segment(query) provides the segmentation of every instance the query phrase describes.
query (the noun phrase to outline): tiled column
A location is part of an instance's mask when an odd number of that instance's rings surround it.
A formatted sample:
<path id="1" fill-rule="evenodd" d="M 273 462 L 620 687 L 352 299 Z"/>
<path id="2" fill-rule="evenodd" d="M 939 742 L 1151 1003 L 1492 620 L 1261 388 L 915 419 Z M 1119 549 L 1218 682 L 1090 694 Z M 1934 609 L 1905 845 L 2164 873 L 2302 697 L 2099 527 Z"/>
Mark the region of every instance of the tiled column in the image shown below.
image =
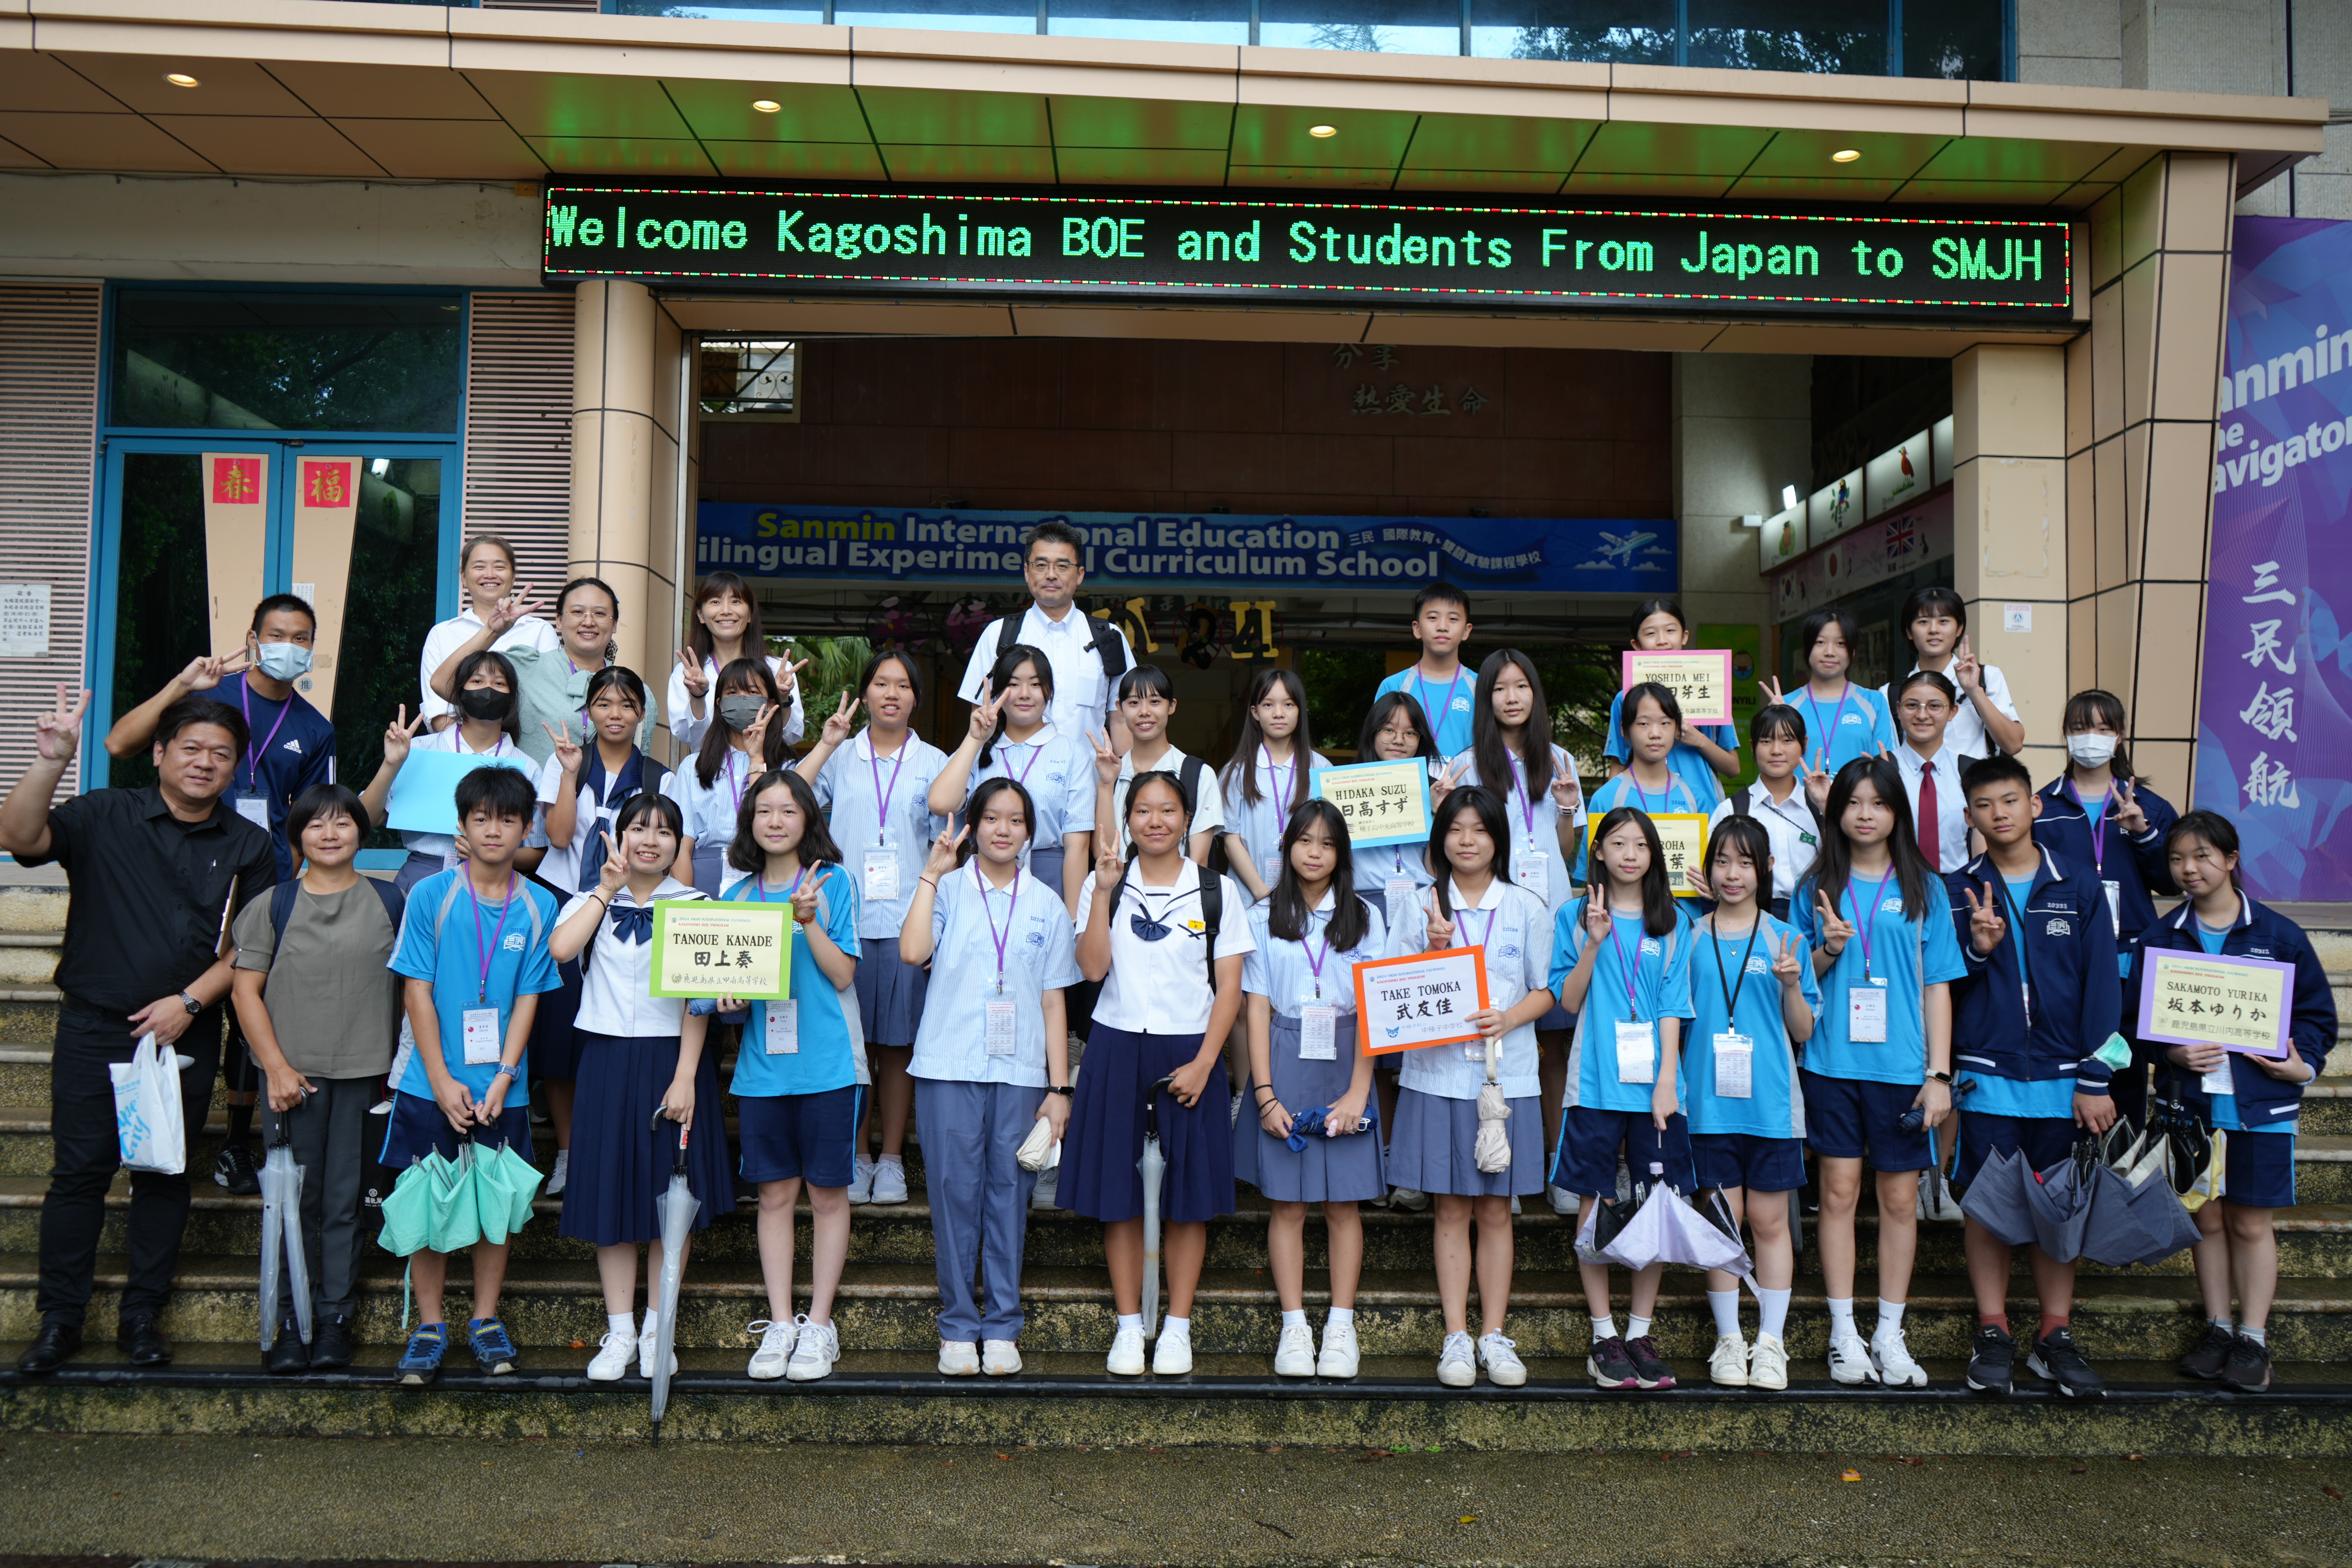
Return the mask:
<path id="1" fill-rule="evenodd" d="M 644 285 L 623 280 L 591 279 L 576 291 L 571 550 L 572 572 L 603 578 L 619 596 L 622 613 L 615 635 L 618 662 L 637 671 L 658 695 L 673 662 L 675 500 L 677 330 Z"/>
<path id="2" fill-rule="evenodd" d="M 1769 625 L 1770 598 L 1758 570 L 1757 533 L 1740 525 L 1743 514 L 1777 511 L 1780 489 L 1791 482 L 1806 489 L 1811 469 L 1810 358 L 1800 355 L 1683 353 L 1674 357 L 1673 398 L 1674 508 L 1680 528 L 1681 598 L 1696 624 Z"/>
<path id="3" fill-rule="evenodd" d="M 2038 780 L 2063 765 L 2060 724 L 2066 696 L 2068 511 L 2065 479 L 2065 349 L 2031 345 L 1981 345 L 1961 353 L 1953 363 L 1955 586 L 1967 603 L 1971 647 L 1980 662 L 2001 668 L 2026 730 L 2024 760 Z M 2012 607 L 2021 612 L 2016 628 L 2008 625 Z"/>
<path id="4" fill-rule="evenodd" d="M 2174 153 L 2153 158 L 2091 211 L 2092 331 L 2067 349 L 2067 488 L 2078 520 L 2069 552 L 2073 601 L 2065 662 L 2072 689 L 2102 688 L 2121 698 L 2132 721 L 2134 764 L 2168 801 L 2186 806 L 2194 751 L 2217 386 L 2228 276 L 2233 167 L 2227 156 Z"/>

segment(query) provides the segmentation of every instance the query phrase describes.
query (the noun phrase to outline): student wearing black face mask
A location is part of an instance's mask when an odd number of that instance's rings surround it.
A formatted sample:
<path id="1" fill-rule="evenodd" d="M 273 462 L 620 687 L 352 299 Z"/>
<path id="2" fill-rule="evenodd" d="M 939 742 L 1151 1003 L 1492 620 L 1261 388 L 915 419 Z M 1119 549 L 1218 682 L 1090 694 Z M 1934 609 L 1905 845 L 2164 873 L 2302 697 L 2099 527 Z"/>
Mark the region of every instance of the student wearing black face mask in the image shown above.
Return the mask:
<path id="1" fill-rule="evenodd" d="M 415 735 L 413 724 L 394 723 L 385 732 L 383 763 L 361 796 L 373 820 L 383 821 L 393 782 L 414 750 L 496 757 L 530 775 L 537 772 L 521 750 L 515 670 L 505 655 L 485 650 L 468 654 L 457 666 L 455 700 L 461 721 L 446 730 Z M 404 893 L 425 878 L 457 866 L 463 858 L 455 835 L 402 830 L 409 857 L 395 877 L 395 886 Z M 534 829 L 532 837 L 543 842 L 521 851 L 516 860 L 520 869 L 535 869 L 545 852 L 543 836 Z"/>

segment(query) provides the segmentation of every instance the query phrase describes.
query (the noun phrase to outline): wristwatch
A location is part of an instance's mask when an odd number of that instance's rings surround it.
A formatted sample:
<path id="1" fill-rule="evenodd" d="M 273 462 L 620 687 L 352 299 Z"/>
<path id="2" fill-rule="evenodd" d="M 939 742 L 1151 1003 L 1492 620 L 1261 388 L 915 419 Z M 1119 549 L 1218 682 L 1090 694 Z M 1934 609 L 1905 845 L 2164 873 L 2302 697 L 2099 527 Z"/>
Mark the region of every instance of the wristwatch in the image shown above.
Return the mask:
<path id="1" fill-rule="evenodd" d="M 519 1080 L 520 1075 L 520 1070 L 518 1067 L 506 1064 L 501 1061 L 493 1075 L 494 1078 L 502 1075 Z"/>
<path id="2" fill-rule="evenodd" d="M 180 994 L 180 998 L 191 1016 L 197 1016 L 203 1011 L 203 1005 L 189 993 L 184 991 Z"/>
<path id="3" fill-rule="evenodd" d="M 1953 1075 L 1948 1071 L 1930 1070 L 1926 1075 L 1927 1079 L 1941 1083 L 1948 1088 L 1953 1084 Z"/>
<path id="4" fill-rule="evenodd" d="M 1049 1093 L 1069 1097 L 1075 1097 L 1075 1085 L 1056 1085 L 1048 1087 Z"/>

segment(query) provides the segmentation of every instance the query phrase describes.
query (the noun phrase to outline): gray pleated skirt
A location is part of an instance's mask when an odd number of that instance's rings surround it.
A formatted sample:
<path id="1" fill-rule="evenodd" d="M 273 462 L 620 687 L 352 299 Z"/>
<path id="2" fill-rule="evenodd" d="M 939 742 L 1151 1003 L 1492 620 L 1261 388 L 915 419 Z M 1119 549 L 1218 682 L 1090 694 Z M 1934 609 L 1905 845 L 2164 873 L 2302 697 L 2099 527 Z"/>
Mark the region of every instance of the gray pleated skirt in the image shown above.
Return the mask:
<path id="1" fill-rule="evenodd" d="M 1387 1162 L 1387 1177 L 1392 1184 L 1430 1193 L 1460 1195 L 1526 1196 L 1540 1193 L 1545 1185 L 1546 1155 L 1539 1099 L 1534 1096 L 1509 1099 L 1510 1116 L 1505 1126 L 1510 1142 L 1511 1163 L 1506 1171 L 1490 1174 L 1477 1170 L 1473 1154 L 1478 1125 L 1476 1100 L 1445 1099 L 1407 1087 L 1400 1090 Z"/>
<path id="2" fill-rule="evenodd" d="M 1332 1138 L 1318 1131 L 1306 1135 L 1307 1148 L 1294 1152 L 1285 1139 L 1270 1135 L 1256 1120 L 1255 1088 L 1244 1088 L 1241 1121 L 1234 1130 L 1234 1173 L 1237 1180 L 1254 1184 L 1270 1200 L 1307 1203 L 1367 1201 L 1385 1196 L 1388 1187 L 1380 1129 Z M 1300 1020 L 1277 1015 L 1272 1019 L 1270 1055 L 1275 1097 L 1295 1116 L 1313 1107 L 1331 1105 L 1346 1093 L 1352 1079 L 1356 1053 L 1356 1015 L 1341 1014 L 1336 1029 L 1335 1061 L 1306 1060 L 1299 1058 Z"/>

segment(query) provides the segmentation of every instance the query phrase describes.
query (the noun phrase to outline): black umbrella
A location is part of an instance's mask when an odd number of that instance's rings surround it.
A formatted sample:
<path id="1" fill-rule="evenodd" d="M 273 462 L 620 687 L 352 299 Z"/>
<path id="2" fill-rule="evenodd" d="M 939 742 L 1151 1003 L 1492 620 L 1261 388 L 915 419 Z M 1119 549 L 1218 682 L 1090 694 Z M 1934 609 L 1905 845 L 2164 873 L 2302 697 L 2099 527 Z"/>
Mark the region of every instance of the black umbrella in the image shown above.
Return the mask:
<path id="1" fill-rule="evenodd" d="M 2026 1190 L 2034 1182 L 2021 1155 L 2011 1151 L 1994 1153 L 1979 1167 L 1960 1200 L 1963 1213 L 2004 1244 L 2014 1247 L 2033 1242 L 2035 1234 Z"/>

